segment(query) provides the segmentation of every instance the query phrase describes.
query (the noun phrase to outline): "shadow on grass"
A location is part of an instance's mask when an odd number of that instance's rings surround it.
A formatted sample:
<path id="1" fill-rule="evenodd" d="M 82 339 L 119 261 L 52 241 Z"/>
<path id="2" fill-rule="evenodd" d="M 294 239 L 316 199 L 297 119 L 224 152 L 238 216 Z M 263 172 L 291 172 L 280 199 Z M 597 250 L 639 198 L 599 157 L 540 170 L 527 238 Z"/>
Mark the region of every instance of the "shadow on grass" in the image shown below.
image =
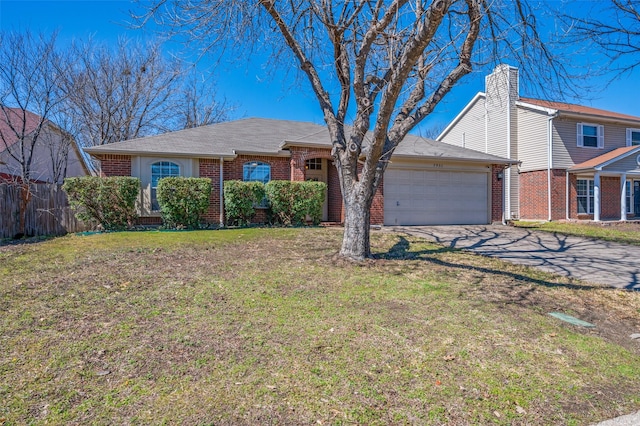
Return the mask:
<path id="1" fill-rule="evenodd" d="M 445 261 L 434 256 L 444 253 L 462 252 L 465 250 L 448 247 L 443 247 L 435 249 L 421 250 L 414 251 L 410 250 L 411 243 L 404 236 L 399 236 L 399 241 L 385 253 L 380 253 L 373 255 L 376 259 L 399 260 L 418 260 L 449 268 L 454 268 L 478 272 L 486 274 L 493 274 L 507 277 L 527 283 L 539 285 L 550 288 L 560 287 L 575 290 L 584 290 L 607 289 L 616 290 L 615 288 L 603 286 L 594 286 L 566 283 L 557 283 L 535 278 L 522 274 L 496 269 L 470 265 L 460 264 Z"/>

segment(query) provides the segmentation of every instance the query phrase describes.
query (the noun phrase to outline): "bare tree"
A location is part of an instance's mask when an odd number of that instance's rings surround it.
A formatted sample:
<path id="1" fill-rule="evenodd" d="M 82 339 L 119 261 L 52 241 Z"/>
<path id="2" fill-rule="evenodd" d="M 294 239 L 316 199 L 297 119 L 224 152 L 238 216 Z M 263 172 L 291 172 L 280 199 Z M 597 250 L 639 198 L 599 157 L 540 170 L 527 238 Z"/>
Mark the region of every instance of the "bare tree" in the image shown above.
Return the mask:
<path id="1" fill-rule="evenodd" d="M 536 27 L 536 12 L 526 0 L 505 1 L 455 0 L 377 0 L 335 1 L 327 0 L 181 1 L 161 0 L 149 7 L 142 20 L 154 19 L 170 32 L 199 43 L 204 51 L 218 49 L 220 45 L 236 47 L 242 52 L 254 51 L 256 44 L 263 50 L 270 50 L 286 64 L 296 63 L 312 90 L 324 115 L 332 143 L 332 153 L 339 175 L 345 212 L 345 227 L 340 255 L 358 260 L 370 256 L 369 226 L 372 201 L 393 152 L 409 131 L 424 119 L 461 79 L 476 67 L 509 60 L 517 63 L 525 74 L 544 77 L 550 87 L 559 87 L 563 82 L 564 70 L 546 47 Z"/>
<path id="2" fill-rule="evenodd" d="M 227 119 L 229 108 L 226 102 L 217 102 L 212 81 L 194 78 L 189 72 L 190 68 L 176 58 L 168 57 L 163 53 L 162 45 L 157 41 L 144 44 L 121 37 L 115 48 L 92 41 L 75 44 L 71 51 L 76 60 L 74 69 L 65 80 L 65 89 L 69 96 L 68 111 L 73 120 L 72 126 L 82 147 L 95 146 L 206 124 L 210 124 Z"/>
<path id="3" fill-rule="evenodd" d="M 615 71 L 617 75 L 632 71 L 640 66 L 640 0 L 608 0 L 590 3 L 590 9 L 573 8 L 571 13 L 563 13 L 561 17 L 565 25 L 565 42 L 573 46 L 586 43 L 590 46 L 596 45 L 610 61 L 603 67 L 605 72 Z"/>
<path id="4" fill-rule="evenodd" d="M 194 70 L 188 75 L 183 84 L 179 100 L 179 106 L 176 111 L 178 120 L 177 127 L 185 129 L 218 123 L 229 119 L 229 113 L 235 108 L 226 101 L 226 99 L 218 100 L 216 89 L 212 79 L 205 76 L 199 73 Z"/>
<path id="5" fill-rule="evenodd" d="M 64 72 L 63 68 L 68 62 L 62 58 L 55 48 L 56 35 L 49 37 L 33 35 L 29 32 L 21 33 L 10 32 L 0 34 L 0 148 L 11 183 L 20 186 L 20 203 L 19 234 L 24 234 L 26 209 L 31 199 L 30 182 L 42 177 L 36 174 L 39 164 L 43 160 L 40 156 L 47 152 L 52 155 L 52 163 L 57 166 L 64 158 L 68 152 L 70 139 L 55 141 L 57 145 L 54 151 L 48 150 L 53 142 L 52 137 L 59 130 L 50 119 L 57 113 L 66 96 L 60 89 L 60 78 Z M 61 171 L 58 166 L 56 170 L 47 170 L 48 180 L 59 178 Z"/>
<path id="6" fill-rule="evenodd" d="M 69 96 L 70 106 L 69 110 L 75 119 L 77 128 L 81 130 L 78 138 L 82 146 L 95 146 L 172 130 L 171 121 L 173 105 L 171 102 L 178 89 L 178 81 L 181 73 L 177 64 L 165 60 L 158 44 L 145 45 L 125 39 L 120 39 L 115 49 L 90 41 L 83 44 L 77 44 L 72 48 L 73 56 L 77 58 L 75 69 L 66 77 L 65 88 Z"/>

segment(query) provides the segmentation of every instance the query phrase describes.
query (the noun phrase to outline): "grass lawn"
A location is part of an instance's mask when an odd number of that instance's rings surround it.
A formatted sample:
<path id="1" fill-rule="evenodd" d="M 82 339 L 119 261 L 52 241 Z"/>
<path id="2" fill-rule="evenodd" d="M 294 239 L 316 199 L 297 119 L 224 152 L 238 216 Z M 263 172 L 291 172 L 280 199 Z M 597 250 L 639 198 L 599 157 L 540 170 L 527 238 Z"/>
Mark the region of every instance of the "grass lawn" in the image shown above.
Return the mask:
<path id="1" fill-rule="evenodd" d="M 136 232 L 64 237 L 37 243 L 0 247 L 0 424 L 293 424 L 534 424 L 583 425 L 640 409 L 640 342 L 629 337 L 640 332 L 640 292 L 589 287 L 568 279 L 491 259 L 446 249 L 415 238 L 379 231 L 371 235 L 376 259 L 356 265 L 335 258 L 342 237 L 340 229 L 247 229 L 193 232 Z M 551 312 L 563 312 L 596 324 L 595 328 L 576 327 L 547 315 Z"/>
<path id="2" fill-rule="evenodd" d="M 640 245 L 640 223 L 628 222 L 584 222 L 580 223 L 572 222 L 537 222 L 517 221 L 512 223 L 517 227 L 521 227 L 557 233 L 598 239 L 634 245 Z"/>

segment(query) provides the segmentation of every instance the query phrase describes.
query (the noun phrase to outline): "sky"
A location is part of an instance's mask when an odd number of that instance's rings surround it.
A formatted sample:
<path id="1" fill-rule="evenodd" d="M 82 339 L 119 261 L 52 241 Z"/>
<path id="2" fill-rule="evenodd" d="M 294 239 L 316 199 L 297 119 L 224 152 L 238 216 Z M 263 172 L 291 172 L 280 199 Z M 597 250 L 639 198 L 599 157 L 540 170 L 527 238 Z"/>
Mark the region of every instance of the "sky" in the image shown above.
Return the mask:
<path id="1" fill-rule="evenodd" d="M 129 18 L 130 2 L 122 0 L 79 0 L 65 1 L 43 0 L 0 0 L 0 29 L 7 31 L 29 29 L 33 32 L 45 32 L 58 31 L 58 40 L 63 44 L 75 39 L 85 40 L 92 35 L 96 41 L 115 42 L 120 35 L 132 37 L 149 37 L 143 31 L 127 28 L 126 23 Z M 219 96 L 223 96 L 228 102 L 236 107 L 231 118 L 258 117 L 305 121 L 323 124 L 323 117 L 314 95 L 307 85 L 294 86 L 281 74 L 271 75 L 265 71 L 265 66 L 259 57 L 249 61 L 231 61 L 216 68 L 214 75 Z M 581 104 L 640 117 L 640 68 L 634 74 L 616 79 L 609 83 L 603 79 L 595 79 L 588 84 L 602 89 L 588 94 L 588 100 L 580 100 Z M 488 72 L 484 70 L 467 75 L 463 80 L 422 124 L 416 133 L 428 134 L 431 128 L 442 129 L 461 111 L 477 92 L 484 90 L 484 76 Z"/>

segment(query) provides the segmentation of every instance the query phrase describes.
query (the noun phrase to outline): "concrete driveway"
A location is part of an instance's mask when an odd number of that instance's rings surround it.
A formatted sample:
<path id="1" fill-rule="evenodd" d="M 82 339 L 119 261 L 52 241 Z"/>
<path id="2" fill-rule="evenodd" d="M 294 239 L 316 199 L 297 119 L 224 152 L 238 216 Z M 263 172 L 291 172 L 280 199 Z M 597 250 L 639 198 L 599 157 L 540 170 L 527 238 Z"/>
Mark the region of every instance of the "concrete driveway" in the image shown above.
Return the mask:
<path id="1" fill-rule="evenodd" d="M 640 291 L 640 246 L 634 246 L 570 236 L 500 225 L 472 225 L 470 226 L 401 226 L 385 228 L 391 230 L 425 238 L 452 248 L 470 250 L 479 254 L 498 258 L 514 263 L 536 267 L 546 271 L 552 272 L 594 283 Z"/>

